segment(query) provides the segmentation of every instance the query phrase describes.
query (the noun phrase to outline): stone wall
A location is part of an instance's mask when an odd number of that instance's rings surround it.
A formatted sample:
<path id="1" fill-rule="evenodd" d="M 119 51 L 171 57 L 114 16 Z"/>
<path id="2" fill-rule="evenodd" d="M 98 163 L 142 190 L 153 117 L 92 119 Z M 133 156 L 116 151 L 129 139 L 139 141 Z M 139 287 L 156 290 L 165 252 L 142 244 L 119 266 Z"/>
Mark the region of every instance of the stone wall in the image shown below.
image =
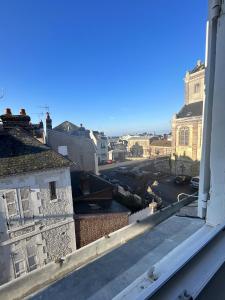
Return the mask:
<path id="1" fill-rule="evenodd" d="M 84 216 L 80 215 L 81 216 L 75 216 L 75 223 L 76 237 L 77 249 L 86 245 L 123 227 L 128 225 L 128 213 L 109 213 L 111 214 L 88 215 Z"/>
<path id="2" fill-rule="evenodd" d="M 6 270 L 0 274 L 0 283 L 4 283 L 33 270 L 42 267 L 51 261 L 68 254 L 76 249 L 74 221 L 73 218 L 73 210 L 71 186 L 69 168 L 64 168 L 60 169 L 54 169 L 46 171 L 20 175 L 1 179 L 0 186 L 0 224 L 1 228 L 0 237 L 0 268 Z M 7 203 L 6 194 L 9 192 L 13 193 L 17 209 L 17 214 L 12 221 L 9 215 L 9 206 L 7 209 Z M 29 206 L 25 209 L 29 211 L 28 218 L 24 216 L 23 204 L 21 202 L 21 190 L 26 189 L 29 200 Z M 49 182 L 55 181 L 56 185 L 56 197 L 53 201 L 50 198 Z"/>
<path id="3" fill-rule="evenodd" d="M 199 175 L 199 165 L 201 157 L 201 151 L 202 129 L 202 116 L 194 117 L 179 119 L 173 119 L 172 128 L 172 153 L 171 157 L 172 161 L 172 174 L 183 174 L 193 176 Z M 179 130 L 183 127 L 189 127 L 189 143 L 187 146 L 179 145 Z"/>

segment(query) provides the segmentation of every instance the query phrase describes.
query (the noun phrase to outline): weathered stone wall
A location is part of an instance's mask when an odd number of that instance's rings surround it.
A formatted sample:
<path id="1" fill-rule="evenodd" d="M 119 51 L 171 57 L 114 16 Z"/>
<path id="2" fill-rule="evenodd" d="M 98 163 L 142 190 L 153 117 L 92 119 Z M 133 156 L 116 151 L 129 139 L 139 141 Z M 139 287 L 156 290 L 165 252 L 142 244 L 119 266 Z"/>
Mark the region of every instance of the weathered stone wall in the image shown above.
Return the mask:
<path id="1" fill-rule="evenodd" d="M 0 274 L 0 283 L 7 282 L 28 272 L 35 268 L 40 268 L 50 261 L 70 253 L 76 249 L 74 221 L 70 175 L 69 168 L 56 169 L 40 172 L 2 178 L 0 182 L 0 224 L 1 228 L 0 237 L 0 268 L 7 271 Z M 10 190 L 16 195 L 17 214 L 15 218 L 15 223 L 11 223 L 8 215 L 7 202 L 5 196 Z M 29 218 L 24 218 L 23 213 L 21 199 L 19 196 L 20 190 L 25 188 L 29 191 Z M 49 182 L 56 181 L 56 199 L 52 200 L 50 198 Z M 19 275 L 16 271 L 16 268 L 24 269 Z M 29 253 L 32 247 L 32 258 L 28 258 Z M 29 264 L 31 260 L 35 267 L 31 268 Z M 16 265 L 17 257 L 22 262 Z"/>
<path id="2" fill-rule="evenodd" d="M 193 103 L 199 101 L 203 101 L 205 96 L 205 70 L 201 70 L 201 71 L 194 73 L 193 74 L 187 73 L 185 77 L 185 103 L 188 104 Z M 195 85 L 197 84 L 200 86 L 199 87 L 198 91 L 195 91 Z"/>
<path id="3" fill-rule="evenodd" d="M 128 225 L 128 213 L 117 213 L 119 214 L 113 213 L 115 214 L 105 214 L 90 216 L 92 215 L 86 216 L 75 216 L 75 225 L 76 235 L 77 249 L 84 246 L 102 237 L 123 227 Z"/>

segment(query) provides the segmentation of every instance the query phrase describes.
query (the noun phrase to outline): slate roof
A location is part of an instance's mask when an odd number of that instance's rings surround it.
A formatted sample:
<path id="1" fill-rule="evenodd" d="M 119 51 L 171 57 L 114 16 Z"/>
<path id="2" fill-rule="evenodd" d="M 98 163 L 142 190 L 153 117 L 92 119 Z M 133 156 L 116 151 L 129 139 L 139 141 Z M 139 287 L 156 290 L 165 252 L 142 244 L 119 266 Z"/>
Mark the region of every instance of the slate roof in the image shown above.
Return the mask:
<path id="1" fill-rule="evenodd" d="M 180 111 L 176 116 L 178 119 L 181 118 L 193 117 L 198 116 L 202 116 L 203 108 L 203 101 L 200 101 L 186 105 L 184 105 Z"/>
<path id="2" fill-rule="evenodd" d="M 64 122 L 60 124 L 54 128 L 52 129 L 62 132 L 75 131 L 81 128 L 76 125 L 68 121 L 64 121 Z"/>
<path id="3" fill-rule="evenodd" d="M 16 127 L 11 129 L 5 129 L 0 131 L 0 176 L 7 176 L 36 171 L 38 171 L 55 168 L 66 167 L 70 166 L 71 162 L 45 145 L 41 143 L 24 130 L 20 128 Z"/>
<path id="4" fill-rule="evenodd" d="M 171 147 L 171 143 L 172 145 L 171 141 L 165 140 L 155 140 L 150 144 L 153 146 L 169 147 Z"/>

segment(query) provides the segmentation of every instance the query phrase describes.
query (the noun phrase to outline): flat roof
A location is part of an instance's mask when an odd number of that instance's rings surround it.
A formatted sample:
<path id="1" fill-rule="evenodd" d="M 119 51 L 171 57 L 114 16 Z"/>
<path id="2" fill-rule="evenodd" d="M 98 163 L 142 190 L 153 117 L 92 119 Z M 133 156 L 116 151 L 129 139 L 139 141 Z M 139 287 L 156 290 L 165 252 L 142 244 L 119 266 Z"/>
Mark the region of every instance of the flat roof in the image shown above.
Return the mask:
<path id="1" fill-rule="evenodd" d="M 117 295 L 140 276 L 170 252 L 204 225 L 204 220 L 186 217 L 172 216 L 149 231 L 129 241 L 123 245 L 113 250 L 101 257 L 93 261 L 52 284 L 37 293 L 28 299 L 41 300 L 46 300 L 51 299 L 60 300 L 64 299 L 95 300 L 109 300 Z"/>

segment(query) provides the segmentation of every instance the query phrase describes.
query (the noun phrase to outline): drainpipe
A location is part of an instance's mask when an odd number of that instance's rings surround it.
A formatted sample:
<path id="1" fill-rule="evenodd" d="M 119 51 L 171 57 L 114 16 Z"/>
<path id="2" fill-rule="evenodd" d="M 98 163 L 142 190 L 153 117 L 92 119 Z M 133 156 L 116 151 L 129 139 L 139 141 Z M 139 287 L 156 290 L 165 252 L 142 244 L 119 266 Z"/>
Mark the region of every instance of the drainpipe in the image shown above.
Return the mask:
<path id="1" fill-rule="evenodd" d="M 198 216 L 201 218 L 205 218 L 207 209 L 207 202 L 209 198 L 210 190 L 210 158 L 211 142 L 212 120 L 213 97 L 214 91 L 215 68 L 216 52 L 216 42 L 218 17 L 220 16 L 221 6 L 221 0 L 209 0 L 209 13 L 206 31 L 206 42 L 205 65 L 206 69 L 205 80 L 206 90 L 205 88 L 206 96 L 203 112 L 203 116 L 202 151 L 200 167 L 200 183 L 199 188 L 198 211 Z"/>

